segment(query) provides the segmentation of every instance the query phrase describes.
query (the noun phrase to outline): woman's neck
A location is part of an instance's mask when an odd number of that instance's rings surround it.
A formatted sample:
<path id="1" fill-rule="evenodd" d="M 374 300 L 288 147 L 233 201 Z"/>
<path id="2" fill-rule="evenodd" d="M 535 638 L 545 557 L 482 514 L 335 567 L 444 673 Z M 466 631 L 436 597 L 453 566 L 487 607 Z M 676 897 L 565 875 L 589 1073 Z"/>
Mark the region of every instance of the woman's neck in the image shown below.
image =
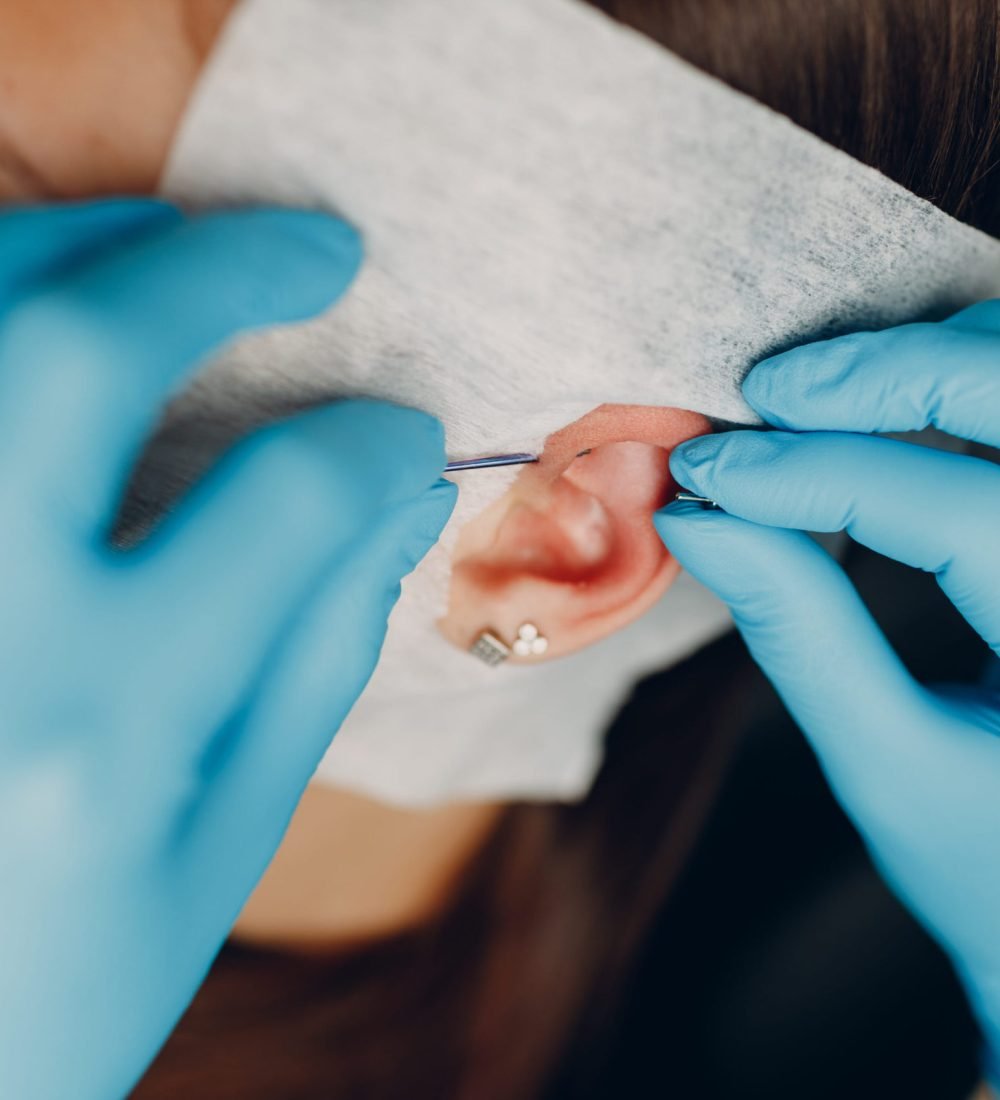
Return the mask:
<path id="1" fill-rule="evenodd" d="M 506 804 L 485 802 L 455 803 L 429 809 L 409 810 L 391 806 L 343 789 L 313 785 L 307 790 L 279 852 L 243 912 L 235 930 L 236 937 L 250 943 L 296 949 L 344 948 L 413 928 L 441 911 L 452 895 L 455 884 L 496 827 Z"/>
<path id="2" fill-rule="evenodd" d="M 84 5 L 72 0 L 0 0 L 0 201 L 79 197 L 121 193 L 149 193 L 155 190 L 186 103 L 235 0 L 92 0 Z"/>

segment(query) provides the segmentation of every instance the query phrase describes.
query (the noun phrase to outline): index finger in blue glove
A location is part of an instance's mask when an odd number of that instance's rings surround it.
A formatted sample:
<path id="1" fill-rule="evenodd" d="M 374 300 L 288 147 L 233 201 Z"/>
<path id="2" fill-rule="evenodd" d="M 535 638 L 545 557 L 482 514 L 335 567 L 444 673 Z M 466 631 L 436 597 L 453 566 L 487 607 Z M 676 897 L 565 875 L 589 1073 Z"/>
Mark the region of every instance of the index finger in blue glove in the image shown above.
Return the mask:
<path id="1" fill-rule="evenodd" d="M 730 605 L 736 623 L 753 654 L 807 735 L 838 788 L 868 806 L 876 805 L 884 789 L 886 770 L 905 768 L 907 756 L 923 747 L 914 742 L 925 725 L 916 719 L 926 711 L 926 696 L 901 664 L 838 564 L 803 532 L 761 527 L 721 512 L 705 511 L 693 505 L 672 504 L 655 516 L 654 524 L 667 546 L 684 567 Z"/>
<path id="2" fill-rule="evenodd" d="M 126 600 L 138 609 L 138 628 L 159 641 L 146 641 L 145 648 L 169 646 L 168 654 L 146 653 L 155 667 L 171 667 L 172 681 L 162 683 L 163 699 L 149 702 L 162 714 L 176 714 L 173 727 L 201 732 L 222 723 L 262 673 L 266 658 L 291 620 L 320 587 L 332 564 L 363 540 L 387 512 L 423 496 L 436 483 L 445 462 L 443 432 L 437 420 L 414 410 L 363 401 L 348 401 L 309 411 L 257 432 L 237 446 L 193 489 L 147 544 L 121 561 L 120 569 L 146 599 Z M 338 637 L 365 630 L 367 624 L 350 615 L 334 631 Z M 400 579 L 390 573 L 381 582 L 382 593 Z M 354 569 L 354 582 L 361 586 L 364 568 Z M 330 667 L 328 677 L 339 680 L 339 670 Z"/>
<path id="3" fill-rule="evenodd" d="M 43 206 L 11 207 L 0 212 L 0 311 L 11 295 L 40 280 L 47 279 L 90 257 L 99 250 L 121 242 L 132 234 L 181 220 L 182 215 L 177 208 L 162 201 L 149 199 L 114 199 L 97 202 L 67 204 L 61 207 Z"/>
<path id="4" fill-rule="evenodd" d="M 360 264 L 360 241 L 352 229 L 331 217 L 294 211 L 259 210 L 211 215 L 152 230 L 56 280 L 11 310 L 0 331 L 0 439 L 10 466 L 21 470 L 33 498 L 48 492 L 64 515 L 70 501 L 86 534 L 105 529 L 116 511 L 132 462 L 171 391 L 211 352 L 242 330 L 308 318 L 325 308 L 345 290 Z"/>
<path id="5" fill-rule="evenodd" d="M 996 583 L 995 547 L 1000 539 L 1000 468 L 986 461 L 889 439 L 839 433 L 795 433 L 739 431 L 703 437 L 675 448 L 670 464 L 675 478 L 683 485 L 718 502 L 727 512 L 759 524 L 822 532 L 845 529 L 857 541 L 900 562 L 934 573 L 956 606 L 991 645 L 1000 645 L 1000 597 Z"/>
<path id="6" fill-rule="evenodd" d="M 839 430 L 865 432 L 909 431 L 932 426 L 959 437 L 990 445 L 1000 445 L 1000 301 L 983 302 L 941 324 L 912 324 L 877 332 L 855 334 L 799 347 L 761 362 L 748 374 L 742 389 L 747 402 L 771 425 L 794 430 Z"/>
<path id="7" fill-rule="evenodd" d="M 209 844 L 213 835 L 227 835 L 221 821 L 241 821 L 250 829 L 283 827 L 330 742 L 363 689 L 379 657 L 389 614 L 399 595 L 399 580 L 417 564 L 436 540 L 454 505 L 456 487 L 442 480 L 422 498 L 387 511 L 346 557 L 333 563 L 323 583 L 276 648 L 243 723 L 223 757 L 202 810 L 203 838 Z M 261 837 L 271 851 L 279 836 Z"/>

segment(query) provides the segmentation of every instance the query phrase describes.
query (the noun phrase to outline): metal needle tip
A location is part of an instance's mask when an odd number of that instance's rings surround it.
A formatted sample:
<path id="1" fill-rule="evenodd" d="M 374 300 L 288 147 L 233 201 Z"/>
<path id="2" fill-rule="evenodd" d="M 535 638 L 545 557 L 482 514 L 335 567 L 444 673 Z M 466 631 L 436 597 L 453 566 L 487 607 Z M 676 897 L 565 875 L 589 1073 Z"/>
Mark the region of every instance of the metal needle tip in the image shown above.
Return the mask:
<path id="1" fill-rule="evenodd" d="M 445 473 L 487 468 L 529 464 L 538 462 L 538 456 L 526 453 L 505 454 L 475 459 L 461 460 L 449 462 L 444 469 Z"/>
<path id="2" fill-rule="evenodd" d="M 697 503 L 712 509 L 719 509 L 720 506 L 712 499 L 694 494 L 690 492 L 682 490 L 677 493 L 674 498 L 674 502 L 680 502 Z"/>

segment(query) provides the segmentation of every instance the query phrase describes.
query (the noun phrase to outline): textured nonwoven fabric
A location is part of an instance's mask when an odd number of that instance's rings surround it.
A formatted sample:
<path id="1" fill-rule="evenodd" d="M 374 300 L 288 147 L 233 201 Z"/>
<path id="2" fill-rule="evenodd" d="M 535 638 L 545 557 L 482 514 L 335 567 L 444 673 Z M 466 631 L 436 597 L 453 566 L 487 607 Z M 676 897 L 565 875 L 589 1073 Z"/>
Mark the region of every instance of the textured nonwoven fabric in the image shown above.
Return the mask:
<path id="1" fill-rule="evenodd" d="M 172 405 L 137 477 L 129 514 L 135 522 L 153 516 L 231 440 L 251 426 L 315 402 L 362 394 L 420 407 L 443 419 L 452 458 L 540 448 L 548 435 L 604 402 L 683 407 L 729 422 L 754 423 L 738 387 L 754 361 L 805 339 L 939 315 L 1000 292 L 1000 243 L 956 221 L 869 168 L 576 0 L 242 0 L 190 104 L 162 183 L 164 194 L 195 207 L 271 202 L 333 210 L 361 229 L 367 264 L 347 298 L 315 324 L 252 336 L 208 367 Z M 487 668 L 442 640 L 434 625 L 446 602 L 450 553 L 460 525 L 500 496 L 514 471 L 461 474 L 459 506 L 440 543 L 404 586 L 376 675 L 328 752 L 317 777 L 405 805 L 425 805 L 456 798 L 579 798 L 600 766 L 602 730 L 637 676 L 683 657 L 727 627 L 724 608 L 686 579 L 643 620 L 583 654 L 533 667 Z"/>

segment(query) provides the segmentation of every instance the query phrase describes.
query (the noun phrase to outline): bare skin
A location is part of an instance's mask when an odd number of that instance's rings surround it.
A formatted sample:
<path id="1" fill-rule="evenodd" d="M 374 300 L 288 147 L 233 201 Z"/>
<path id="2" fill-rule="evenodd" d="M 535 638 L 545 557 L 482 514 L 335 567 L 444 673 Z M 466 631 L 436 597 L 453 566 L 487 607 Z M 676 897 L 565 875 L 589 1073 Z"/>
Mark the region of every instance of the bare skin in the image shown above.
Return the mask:
<path id="1" fill-rule="evenodd" d="M 505 804 L 484 802 L 452 803 L 432 809 L 405 809 L 388 805 L 347 790 L 314 785 L 308 788 L 280 851 L 240 917 L 236 932 L 244 941 L 310 950 L 336 945 L 338 950 L 418 926 L 437 913 L 452 893 L 456 880 L 492 833 Z"/>
<path id="2" fill-rule="evenodd" d="M 140 5 L 127 0 L 91 0 L 84 5 L 65 0 L 0 0 L 0 198 L 83 197 L 117 192 L 148 193 L 155 188 L 179 120 L 202 67 L 235 0 L 146 0 Z"/>

